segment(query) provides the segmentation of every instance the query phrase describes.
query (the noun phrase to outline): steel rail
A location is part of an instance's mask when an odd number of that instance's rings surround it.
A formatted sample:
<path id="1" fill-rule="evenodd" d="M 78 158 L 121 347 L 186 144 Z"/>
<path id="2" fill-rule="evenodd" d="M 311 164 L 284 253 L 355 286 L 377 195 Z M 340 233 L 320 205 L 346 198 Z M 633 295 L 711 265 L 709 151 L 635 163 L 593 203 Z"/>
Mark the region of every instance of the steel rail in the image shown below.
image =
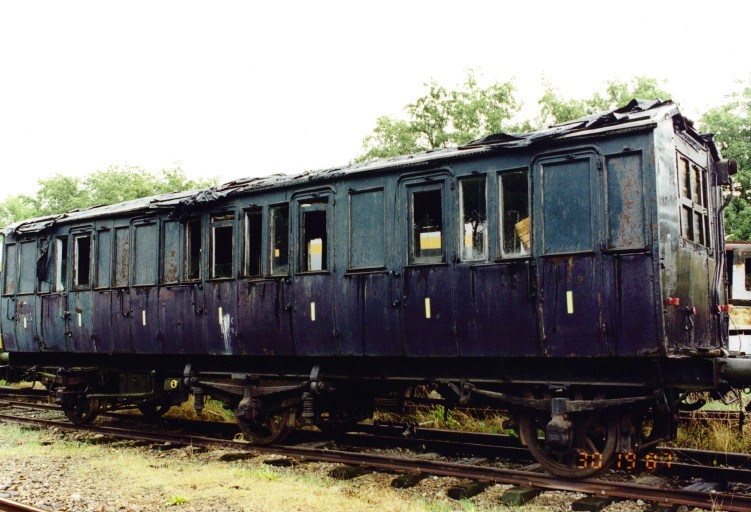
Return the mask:
<path id="1" fill-rule="evenodd" d="M 448 476 L 473 479 L 489 483 L 507 484 L 584 493 L 603 497 L 646 500 L 665 505 L 685 505 L 713 509 L 720 509 L 730 512 L 746 512 L 751 509 L 751 496 L 717 492 L 707 492 L 682 489 L 659 489 L 637 484 L 613 482 L 598 480 L 569 480 L 535 472 L 475 466 L 465 464 L 408 459 L 396 457 L 290 446 L 254 446 L 243 442 L 219 440 L 197 436 L 184 436 L 173 434 L 152 434 L 134 433 L 132 430 L 88 425 L 87 430 L 124 439 L 139 440 L 162 443 L 166 441 L 209 448 L 221 447 L 237 450 L 244 450 L 261 454 L 276 454 L 304 460 L 338 463 L 391 471 L 427 473 L 439 476 Z M 52 426 L 68 430 L 81 430 L 80 427 L 60 422 L 18 417 L 0 414 L 0 421 L 40 426 Z"/>
<path id="2" fill-rule="evenodd" d="M 44 509 L 10 500 L 5 498 L 0 498 L 0 512 L 52 512 L 48 509 Z"/>

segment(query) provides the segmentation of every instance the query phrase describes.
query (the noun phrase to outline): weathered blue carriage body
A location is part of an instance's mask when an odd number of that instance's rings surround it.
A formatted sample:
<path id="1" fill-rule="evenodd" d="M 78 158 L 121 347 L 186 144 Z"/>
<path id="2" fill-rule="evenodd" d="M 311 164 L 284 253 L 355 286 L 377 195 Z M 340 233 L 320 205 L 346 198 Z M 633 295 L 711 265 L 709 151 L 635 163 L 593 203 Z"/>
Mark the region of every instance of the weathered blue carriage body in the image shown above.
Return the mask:
<path id="1" fill-rule="evenodd" d="M 491 136 L 462 147 L 296 175 L 239 180 L 208 190 L 160 196 L 18 223 L 5 230 L 1 327 L 3 346 L 13 367 L 36 369 L 74 419 L 84 420 L 94 407 L 178 402 L 189 392 L 209 393 L 237 409 L 248 436 L 276 440 L 270 418 L 283 412 L 283 424 L 352 418 L 371 407 L 374 398 L 424 382 L 439 383 L 447 398 L 463 403 L 484 399 L 512 409 L 523 435 L 552 470 L 571 475 L 582 440 L 568 439 L 580 418 L 597 426 L 604 452 L 614 442 L 620 450 L 641 444 L 636 433 L 610 435 L 609 426 L 624 414 L 635 424 L 666 403 L 665 426 L 655 437 L 670 437 L 680 390 L 725 388 L 745 378 L 745 359 L 727 353 L 727 324 L 720 184 L 728 184 L 728 165 L 721 161 L 711 138 L 700 136 L 670 102 L 634 102 L 621 109 L 528 134 Z M 547 437 L 537 440 L 529 436 L 547 426 Z"/>

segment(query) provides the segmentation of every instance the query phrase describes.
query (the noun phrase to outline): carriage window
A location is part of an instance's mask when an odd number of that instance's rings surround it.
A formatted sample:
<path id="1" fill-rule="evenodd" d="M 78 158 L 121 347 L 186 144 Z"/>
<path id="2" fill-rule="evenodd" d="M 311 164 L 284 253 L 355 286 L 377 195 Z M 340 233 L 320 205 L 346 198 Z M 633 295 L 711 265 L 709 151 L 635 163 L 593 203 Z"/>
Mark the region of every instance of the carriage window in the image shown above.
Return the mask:
<path id="1" fill-rule="evenodd" d="M 270 208 L 271 226 L 271 253 L 270 257 L 271 265 L 271 273 L 276 275 L 281 274 L 287 274 L 289 271 L 289 205 L 283 205 Z"/>
<path id="2" fill-rule="evenodd" d="M 180 243 L 179 228 L 180 224 L 176 221 L 165 221 L 163 225 L 162 258 L 162 283 L 168 284 L 178 282 L 179 274 L 179 253 Z"/>
<path id="3" fill-rule="evenodd" d="M 5 273 L 4 294 L 15 294 L 15 284 L 17 269 L 17 258 L 16 245 L 12 244 L 6 246 Z"/>
<path id="4" fill-rule="evenodd" d="M 96 275 L 95 286 L 98 288 L 109 288 L 112 271 L 112 231 L 108 229 L 104 229 L 100 228 L 97 235 L 95 253 L 96 251 Z"/>
<path id="5" fill-rule="evenodd" d="M 463 220 L 460 234 L 462 259 L 466 261 L 487 259 L 487 221 L 486 198 L 486 181 L 484 176 L 465 179 L 460 182 L 460 206 Z"/>
<path id="6" fill-rule="evenodd" d="M 83 236 L 76 236 L 74 239 L 74 255 L 73 278 L 73 288 L 85 288 L 89 286 L 90 282 L 91 258 L 91 237 L 87 235 Z"/>
<path id="7" fill-rule="evenodd" d="M 745 270 L 745 290 L 750 291 L 751 291 L 751 258 L 746 258 L 744 262 Z"/>
<path id="8" fill-rule="evenodd" d="M 185 241 L 185 280 L 199 280 L 201 277 L 200 265 L 202 249 L 201 222 L 199 218 L 188 219 L 186 224 Z"/>
<path id="9" fill-rule="evenodd" d="M 37 250 L 36 241 L 29 242 L 24 242 L 20 244 L 20 263 L 19 270 L 20 276 L 18 289 L 18 293 L 22 294 L 27 293 L 34 293 L 37 279 L 36 276 L 36 260 Z"/>
<path id="10" fill-rule="evenodd" d="M 707 182 L 706 171 L 679 153 L 678 158 L 678 173 L 680 192 L 680 207 L 681 229 L 682 237 L 703 246 L 710 247 L 710 232 L 708 212 Z"/>
<path id="11" fill-rule="evenodd" d="M 412 230 L 410 263 L 434 263 L 443 261 L 443 238 L 442 201 L 442 193 L 440 189 L 413 192 L 411 199 L 411 222 Z"/>
<path id="12" fill-rule="evenodd" d="M 529 210 L 528 183 L 528 174 L 525 170 L 504 173 L 500 175 L 499 180 L 500 209 L 502 252 L 502 257 L 514 257 L 529 254 L 531 250 L 531 222 Z"/>
<path id="13" fill-rule="evenodd" d="M 134 226 L 134 244 L 133 259 L 134 263 L 133 282 L 134 285 L 156 285 L 157 271 L 158 226 L 155 222 L 150 224 L 140 224 Z"/>
<path id="14" fill-rule="evenodd" d="M 212 236 L 211 241 L 211 278 L 227 278 L 233 276 L 233 252 L 234 247 L 233 234 L 233 228 L 234 214 L 230 213 L 228 214 L 214 215 L 211 219 Z"/>
<path id="15" fill-rule="evenodd" d="M 258 276 L 262 275 L 262 228 L 263 224 L 262 217 L 262 210 L 259 206 L 246 211 L 244 227 L 245 233 L 245 266 L 244 275 L 248 277 Z"/>
<path id="16" fill-rule="evenodd" d="M 350 259 L 350 268 L 373 268 L 385 266 L 384 193 L 383 189 L 363 192 L 352 192 L 350 196 L 350 230 L 349 237 Z"/>
<path id="17" fill-rule="evenodd" d="M 54 291 L 60 292 L 65 290 L 66 279 L 68 263 L 68 242 L 67 238 L 59 238 L 55 239 L 54 258 L 55 258 L 54 285 Z"/>
<path id="18" fill-rule="evenodd" d="M 302 219 L 301 225 L 302 229 L 301 257 L 300 266 L 301 272 L 326 270 L 327 266 L 327 226 L 326 201 L 317 200 L 315 201 L 307 201 L 300 204 Z"/>
<path id="19" fill-rule="evenodd" d="M 128 285 L 129 263 L 129 227 L 123 227 L 115 229 L 115 262 L 114 287 L 124 287 Z"/>

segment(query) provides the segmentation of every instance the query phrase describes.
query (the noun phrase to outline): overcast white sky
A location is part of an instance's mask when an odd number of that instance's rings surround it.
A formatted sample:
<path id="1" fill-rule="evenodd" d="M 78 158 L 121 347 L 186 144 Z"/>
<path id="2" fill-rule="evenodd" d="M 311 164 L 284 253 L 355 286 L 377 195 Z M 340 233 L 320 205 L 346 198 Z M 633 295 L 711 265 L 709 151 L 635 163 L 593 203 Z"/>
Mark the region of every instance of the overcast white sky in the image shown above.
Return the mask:
<path id="1" fill-rule="evenodd" d="M 377 116 L 399 114 L 402 107 L 424 93 L 424 84 L 432 78 L 449 87 L 459 86 L 470 67 L 478 71 L 482 85 L 514 79 L 526 107 L 535 112 L 543 74 L 568 97 L 588 97 L 612 78 L 627 79 L 639 75 L 668 80 L 666 87 L 689 115 L 695 118 L 711 106 L 721 104 L 739 81 L 751 77 L 747 30 L 751 4 L 740 1 L 535 1 L 512 2 L 374 1 L 199 2 L 185 1 L 42 1 L 0 0 L 0 201 L 9 194 L 34 193 L 38 179 L 59 173 L 82 176 L 112 165 L 137 165 L 155 173 L 178 162 L 190 177 L 217 176 L 222 180 L 281 172 L 292 173 L 344 164 L 360 153 L 362 138 L 371 132 Z"/>

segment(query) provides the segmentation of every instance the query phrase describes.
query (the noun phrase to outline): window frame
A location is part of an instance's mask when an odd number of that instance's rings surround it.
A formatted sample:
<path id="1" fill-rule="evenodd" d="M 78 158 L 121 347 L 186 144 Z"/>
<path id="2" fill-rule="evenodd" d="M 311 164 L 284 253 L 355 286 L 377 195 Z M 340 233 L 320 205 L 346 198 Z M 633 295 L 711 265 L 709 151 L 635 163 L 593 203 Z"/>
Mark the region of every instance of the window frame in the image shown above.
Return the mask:
<path id="1" fill-rule="evenodd" d="M 329 273 L 330 269 L 329 256 L 330 258 L 331 231 L 329 221 L 329 206 L 330 202 L 327 195 L 320 195 L 320 196 L 301 198 L 297 198 L 298 218 L 297 231 L 298 257 L 296 270 L 298 274 L 304 274 Z M 321 250 L 321 269 L 313 269 L 309 268 L 310 264 L 311 249 L 308 244 L 316 238 L 306 242 L 307 233 L 306 220 L 307 215 L 315 215 L 323 213 L 323 222 L 325 239 L 323 240 Z"/>
<path id="2" fill-rule="evenodd" d="M 445 180 L 438 182 L 413 184 L 407 185 L 407 204 L 408 208 L 407 223 L 407 260 L 409 266 L 434 265 L 446 265 L 449 260 L 448 247 L 454 244 L 450 241 L 451 233 L 447 231 L 450 227 L 446 214 L 448 198 L 446 193 Z M 415 219 L 415 195 L 432 193 L 438 192 L 440 196 L 440 232 L 440 255 L 418 256 L 415 252 L 418 245 L 416 239 L 417 229 Z"/>
<path id="3" fill-rule="evenodd" d="M 709 214 L 708 174 L 707 169 L 696 162 L 680 151 L 676 151 L 677 194 L 678 194 L 679 219 L 681 238 L 696 245 L 707 249 L 711 253 L 713 239 Z M 698 215 L 701 220 L 701 228 L 703 235 L 703 240 L 697 240 L 696 229 L 696 220 Z M 702 190 L 697 192 L 695 178 L 698 172 L 699 179 L 698 184 Z M 686 163 L 686 177 L 682 171 L 682 163 Z M 685 216 L 687 212 L 689 216 L 689 222 Z M 698 198 L 699 202 L 694 201 Z"/>
<path id="4" fill-rule="evenodd" d="M 466 262 L 488 261 L 489 257 L 489 236 L 490 232 L 489 199 L 488 193 L 489 183 L 488 176 L 484 173 L 461 177 L 458 181 L 458 201 L 459 213 L 457 225 L 458 243 L 458 251 L 459 261 Z M 484 218 L 482 230 L 477 230 L 476 235 L 482 232 L 483 236 L 481 253 L 478 258 L 474 256 L 474 243 L 469 247 L 473 254 L 468 257 L 465 256 L 466 242 L 467 237 L 464 207 L 464 188 L 466 183 L 472 181 L 478 181 L 483 185 L 484 193 L 483 201 L 484 203 Z"/>
<path id="5" fill-rule="evenodd" d="M 531 190 L 532 170 L 528 167 L 519 167 L 499 170 L 496 174 L 497 183 L 496 187 L 498 194 L 498 239 L 497 254 L 499 260 L 503 260 L 533 257 L 534 247 L 534 218 L 532 204 Z M 526 185 L 527 183 L 526 195 L 527 217 L 522 218 L 514 223 L 514 233 L 518 234 L 516 224 L 528 218 L 529 220 L 529 248 L 524 248 L 524 242 L 520 239 L 519 241 L 526 252 L 521 251 L 507 252 L 505 247 L 506 243 L 505 230 L 506 226 L 506 222 L 504 214 L 505 204 L 504 197 L 504 177 L 514 175 L 514 174 L 526 176 Z"/>
<path id="6" fill-rule="evenodd" d="M 290 204 L 287 202 L 274 204 L 269 206 L 269 213 L 267 221 L 269 233 L 268 242 L 268 272 L 270 277 L 284 277 L 290 275 L 291 265 L 291 246 L 290 242 L 291 236 L 291 229 Z M 284 233 L 286 238 L 286 262 L 283 270 L 277 272 L 275 262 L 275 251 L 277 250 L 275 246 L 277 232 L 274 213 L 277 210 L 286 210 L 286 233 Z"/>
<path id="7" fill-rule="evenodd" d="M 183 229 L 184 233 L 182 247 L 183 245 L 183 282 L 193 283 L 201 281 L 204 275 L 202 262 L 203 258 L 203 220 L 202 216 L 192 216 L 185 220 Z M 199 242 L 198 253 L 193 255 L 194 243 L 196 240 Z M 190 226 L 195 226 L 197 223 L 197 236 L 193 233 L 194 229 Z M 192 271 L 193 267 L 197 272 L 197 276 L 193 275 Z"/>
<path id="8" fill-rule="evenodd" d="M 251 205 L 243 210 L 242 224 L 243 236 L 243 247 L 242 276 L 245 278 L 261 278 L 265 275 L 264 254 L 264 249 L 265 245 L 264 241 L 265 213 L 265 207 L 258 205 Z M 257 251 L 252 251 L 257 254 L 258 266 L 258 272 L 251 272 L 250 268 L 251 264 L 251 233 L 252 235 L 250 220 L 251 215 L 257 215 L 260 219 L 258 223 L 258 236 L 257 240 L 258 244 Z"/>
<path id="9" fill-rule="evenodd" d="M 234 210 L 223 210 L 225 211 L 216 212 L 209 214 L 208 218 L 209 234 L 209 266 L 208 279 L 215 280 L 235 279 L 236 260 L 235 256 L 236 250 L 236 232 L 235 228 L 236 222 L 236 215 Z M 217 229 L 225 230 L 229 228 L 230 234 L 230 245 L 229 249 L 230 263 L 229 274 L 217 275 Z"/>
<path id="10" fill-rule="evenodd" d="M 79 231 L 70 233 L 69 247 L 70 255 L 68 272 L 70 275 L 70 287 L 72 291 L 79 291 L 91 289 L 92 283 L 93 259 L 92 255 L 93 247 L 93 236 L 91 232 L 85 231 Z M 87 279 L 85 283 L 81 283 L 80 278 L 81 256 L 82 256 L 79 242 L 85 239 L 88 239 L 88 254 L 86 267 L 87 273 Z"/>

